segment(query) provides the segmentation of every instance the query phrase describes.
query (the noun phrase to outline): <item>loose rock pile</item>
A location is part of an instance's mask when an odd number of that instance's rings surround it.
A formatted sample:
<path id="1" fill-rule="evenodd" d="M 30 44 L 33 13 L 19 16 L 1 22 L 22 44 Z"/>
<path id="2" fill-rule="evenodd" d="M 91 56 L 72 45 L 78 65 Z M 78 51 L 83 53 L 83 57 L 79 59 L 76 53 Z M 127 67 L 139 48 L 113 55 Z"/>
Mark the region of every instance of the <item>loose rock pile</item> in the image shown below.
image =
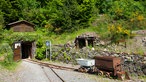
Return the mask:
<path id="1" fill-rule="evenodd" d="M 146 75 L 146 57 L 144 56 L 143 56 L 136 54 L 132 53 L 134 54 L 123 53 L 119 53 L 104 51 L 93 50 L 89 48 L 85 48 L 87 47 L 80 49 L 78 49 L 78 50 L 71 47 L 67 48 L 61 47 L 57 47 L 52 50 L 54 50 L 53 54 L 58 54 L 56 59 L 56 60 L 60 59 L 60 58 L 57 57 L 60 57 L 61 57 L 61 60 L 62 61 L 68 63 L 72 63 L 76 62 L 75 59 L 78 58 L 93 58 L 95 56 L 109 56 L 120 57 L 122 60 L 122 69 L 126 71 L 130 74 L 136 76 L 141 76 Z M 55 60 L 55 58 L 53 59 Z"/>

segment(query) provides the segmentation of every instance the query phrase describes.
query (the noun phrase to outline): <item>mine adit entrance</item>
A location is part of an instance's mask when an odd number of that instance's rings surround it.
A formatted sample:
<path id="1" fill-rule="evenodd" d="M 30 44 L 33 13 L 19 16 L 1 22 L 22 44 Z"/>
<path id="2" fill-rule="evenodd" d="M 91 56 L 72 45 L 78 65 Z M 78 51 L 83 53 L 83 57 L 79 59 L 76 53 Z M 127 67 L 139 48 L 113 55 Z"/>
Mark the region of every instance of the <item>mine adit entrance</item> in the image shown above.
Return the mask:
<path id="1" fill-rule="evenodd" d="M 22 59 L 31 58 L 31 59 L 34 58 L 36 47 L 36 45 L 34 41 L 21 41 L 17 42 L 14 42 L 13 47 L 14 56 L 13 57 L 14 61 L 17 61 Z"/>
<path id="2" fill-rule="evenodd" d="M 89 46 L 94 47 L 96 42 L 99 38 L 99 36 L 94 32 L 86 32 L 88 33 L 84 33 L 76 37 L 74 42 L 76 47 L 77 48 L 81 48 Z"/>
<path id="3" fill-rule="evenodd" d="M 75 38 L 78 40 L 76 45 L 80 48 L 82 48 L 86 46 L 92 46 L 93 48 L 94 44 L 94 38 L 90 37 L 92 38 Z"/>

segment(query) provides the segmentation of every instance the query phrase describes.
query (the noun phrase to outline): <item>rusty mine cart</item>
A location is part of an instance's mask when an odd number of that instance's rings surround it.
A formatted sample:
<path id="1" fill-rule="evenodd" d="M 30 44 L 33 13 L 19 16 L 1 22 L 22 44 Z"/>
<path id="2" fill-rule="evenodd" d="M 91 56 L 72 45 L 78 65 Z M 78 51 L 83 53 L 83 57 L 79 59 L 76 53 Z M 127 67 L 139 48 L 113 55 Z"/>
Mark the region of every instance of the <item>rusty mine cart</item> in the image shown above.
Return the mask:
<path id="1" fill-rule="evenodd" d="M 78 64 L 80 65 L 80 69 L 79 67 L 78 71 L 83 72 L 95 73 L 101 76 L 104 76 L 109 78 L 112 77 L 116 77 L 121 80 L 126 80 L 124 79 L 130 80 L 130 78 L 127 72 L 123 71 L 121 65 L 121 59 L 117 57 L 107 56 L 102 56 L 104 57 L 100 56 L 95 56 L 94 59 L 76 59 Z"/>

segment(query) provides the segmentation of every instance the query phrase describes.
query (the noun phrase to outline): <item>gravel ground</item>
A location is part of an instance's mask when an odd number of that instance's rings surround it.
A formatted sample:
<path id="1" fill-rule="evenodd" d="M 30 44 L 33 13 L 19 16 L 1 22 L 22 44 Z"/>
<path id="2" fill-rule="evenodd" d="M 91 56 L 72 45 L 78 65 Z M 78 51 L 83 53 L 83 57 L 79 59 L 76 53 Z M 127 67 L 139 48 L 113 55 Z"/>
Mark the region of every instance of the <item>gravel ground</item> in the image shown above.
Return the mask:
<path id="1" fill-rule="evenodd" d="M 11 79 L 10 81 L 8 78 L 11 77 L 12 74 L 10 71 L 6 70 L 0 66 L 0 82 L 13 82 L 11 81 L 13 79 L 11 78 L 9 79 Z"/>
<path id="2" fill-rule="evenodd" d="M 43 70 L 42 67 L 36 64 L 31 63 L 24 61 L 23 60 L 20 66 L 18 70 L 17 68 L 17 71 L 11 76 L 11 80 L 9 80 L 11 81 L 7 80 L 3 82 L 50 82 L 46 75 L 45 75 Z"/>
<path id="3" fill-rule="evenodd" d="M 46 67 L 44 67 L 44 71 L 45 71 L 47 76 L 51 81 L 52 82 L 62 82 L 52 71 L 50 68 Z"/>
<path id="4" fill-rule="evenodd" d="M 8 70 L 0 69 L 0 82 L 62 82 L 52 71 L 51 69 L 47 67 L 43 67 L 39 65 L 32 63 L 24 61 L 22 61 L 22 62 L 16 71 L 12 72 L 6 71 Z M 64 82 L 122 82 L 122 81 L 106 78 L 100 77 L 96 75 L 93 74 L 81 73 L 73 71 L 69 71 L 56 69 L 52 69 L 60 76 L 62 76 L 60 77 L 66 81 Z M 130 81 L 123 81 L 126 82 L 141 82 L 138 80 L 133 81 L 128 80 Z"/>
<path id="5" fill-rule="evenodd" d="M 82 73 L 71 71 L 61 70 L 55 69 L 53 70 L 59 74 L 60 77 L 61 75 L 61 79 L 62 78 L 67 82 L 120 82 L 122 81 L 110 79 L 106 78 L 100 77 L 96 75 L 84 73 Z"/>

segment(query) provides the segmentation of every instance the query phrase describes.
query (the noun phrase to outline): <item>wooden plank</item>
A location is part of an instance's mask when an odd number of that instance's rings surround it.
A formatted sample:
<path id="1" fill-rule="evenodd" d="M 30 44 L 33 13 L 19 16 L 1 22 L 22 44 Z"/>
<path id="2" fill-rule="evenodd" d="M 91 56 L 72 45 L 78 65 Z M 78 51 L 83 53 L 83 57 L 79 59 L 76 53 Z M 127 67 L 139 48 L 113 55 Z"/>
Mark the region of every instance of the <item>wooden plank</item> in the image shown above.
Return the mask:
<path id="1" fill-rule="evenodd" d="M 13 49 L 14 47 L 13 53 L 14 51 L 13 59 L 14 61 L 18 61 L 21 60 L 21 43 L 20 42 L 16 42 L 15 44 L 14 42 L 14 46 Z"/>

